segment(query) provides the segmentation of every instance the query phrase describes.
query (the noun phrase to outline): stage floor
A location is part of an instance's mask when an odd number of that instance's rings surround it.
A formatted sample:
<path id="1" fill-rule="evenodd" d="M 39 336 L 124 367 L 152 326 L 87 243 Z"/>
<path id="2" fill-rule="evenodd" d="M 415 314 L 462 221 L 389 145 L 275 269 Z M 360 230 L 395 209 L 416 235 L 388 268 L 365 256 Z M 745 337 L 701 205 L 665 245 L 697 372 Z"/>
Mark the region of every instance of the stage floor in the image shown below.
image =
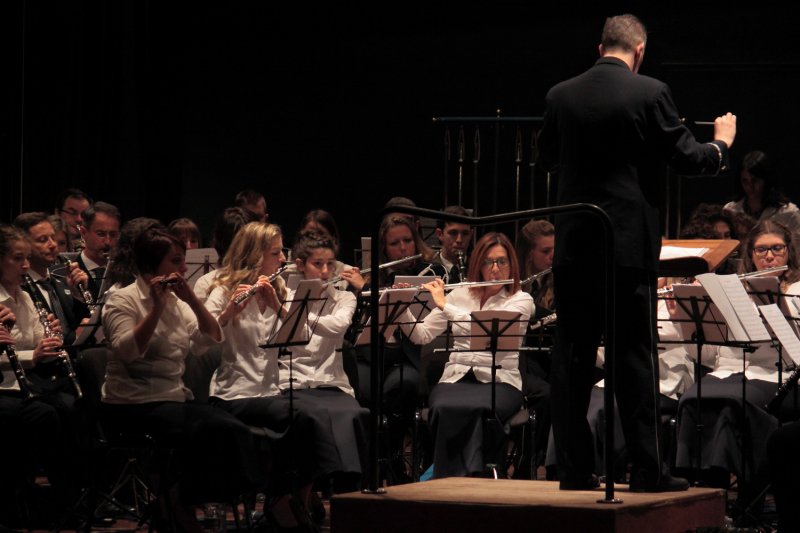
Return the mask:
<path id="1" fill-rule="evenodd" d="M 468 478 L 448 478 L 424 482 L 387 487 L 385 494 L 352 493 L 334 496 L 331 502 L 330 524 L 332 533 L 395 532 L 487 531 L 496 533 L 510 531 L 526 531 L 567 533 L 576 532 L 680 532 L 693 531 L 699 527 L 720 527 L 724 525 L 726 496 L 724 490 L 692 488 L 685 492 L 653 494 L 629 493 L 625 484 L 615 486 L 615 497 L 624 501 L 619 504 L 597 503 L 605 496 L 603 486 L 593 491 L 559 491 L 557 482 Z"/>

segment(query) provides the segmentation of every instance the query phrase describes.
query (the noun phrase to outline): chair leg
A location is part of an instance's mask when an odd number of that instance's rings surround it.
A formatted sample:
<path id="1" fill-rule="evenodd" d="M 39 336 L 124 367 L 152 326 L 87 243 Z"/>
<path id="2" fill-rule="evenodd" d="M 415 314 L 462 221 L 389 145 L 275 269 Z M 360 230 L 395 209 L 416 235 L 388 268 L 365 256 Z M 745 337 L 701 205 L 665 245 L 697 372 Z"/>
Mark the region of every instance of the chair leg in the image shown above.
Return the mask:
<path id="1" fill-rule="evenodd" d="M 538 463 L 537 465 L 538 457 L 537 439 L 538 421 L 535 410 L 529 413 L 528 421 L 529 431 L 528 439 L 530 452 L 529 457 L 530 458 L 529 465 L 529 479 L 534 480 L 538 480 Z"/>

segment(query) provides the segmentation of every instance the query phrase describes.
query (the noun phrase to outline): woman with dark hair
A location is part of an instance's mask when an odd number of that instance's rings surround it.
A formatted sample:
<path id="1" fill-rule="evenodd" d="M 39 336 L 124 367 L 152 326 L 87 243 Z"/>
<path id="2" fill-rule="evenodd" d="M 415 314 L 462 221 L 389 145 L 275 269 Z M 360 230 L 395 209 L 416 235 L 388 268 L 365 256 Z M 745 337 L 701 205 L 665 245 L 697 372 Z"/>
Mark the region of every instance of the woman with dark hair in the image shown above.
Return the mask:
<path id="1" fill-rule="evenodd" d="M 169 223 L 168 228 L 169 232 L 174 235 L 186 245 L 186 249 L 196 249 L 202 247 L 202 239 L 199 228 L 191 219 L 183 217 L 174 220 Z"/>
<path id="2" fill-rule="evenodd" d="M 744 213 L 759 221 L 770 219 L 782 223 L 794 234 L 800 231 L 800 210 L 777 187 L 777 176 L 771 161 L 763 151 L 755 150 L 746 154 L 743 159 L 739 184 L 740 194 L 738 200 L 725 204 L 724 209 L 733 213 Z"/>
<path id="3" fill-rule="evenodd" d="M 522 383 L 519 367 L 519 353 L 515 351 L 498 351 L 494 359 L 490 351 L 470 351 L 472 311 L 495 310 L 512 311 L 519 314 L 520 327 L 515 330 L 512 326 L 507 334 L 517 336 L 521 344 L 526 325 L 534 310 L 531 295 L 521 290 L 519 263 L 513 246 L 505 235 L 493 232 L 485 235 L 478 241 L 469 261 L 468 279 L 478 281 L 494 281 L 511 280 L 511 283 L 457 288 L 445 296 L 443 281 L 436 280 L 423 286 L 431 295 L 435 308 L 420 324 L 401 326 L 414 343 L 426 344 L 451 326 L 454 338 L 454 346 L 441 378 L 430 394 L 430 424 L 434 438 L 433 477 L 440 477 L 472 475 L 484 471 L 488 463 L 497 463 L 503 452 L 502 447 L 505 435 L 491 434 L 492 428 L 484 427 L 484 419 L 495 414 L 505 434 L 503 425 L 522 405 Z M 496 394 L 496 412 L 491 414 L 492 387 Z M 493 363 L 497 365 L 495 384 L 491 383 Z"/>
<path id="4" fill-rule="evenodd" d="M 111 285 L 114 290 L 127 286 L 135 281 L 137 272 L 136 263 L 133 251 L 133 244 L 138 236 L 143 232 L 149 229 L 158 229 L 166 231 L 162 223 L 156 219 L 144 217 L 140 217 L 129 220 L 121 227 L 119 243 L 112 253 L 110 264 L 107 269 Z"/>
<path id="5" fill-rule="evenodd" d="M 218 255 L 218 261 L 215 269 L 210 271 L 197 279 L 192 289 L 201 301 L 205 301 L 213 288 L 213 284 L 217 275 L 217 271 L 222 265 L 223 260 L 237 232 L 245 225 L 251 222 L 257 221 L 256 216 L 250 211 L 241 207 L 232 207 L 226 209 L 219 218 L 214 227 L 212 244 Z"/>
<path id="6" fill-rule="evenodd" d="M 192 403 L 193 395 L 183 382 L 185 359 L 190 352 L 197 353 L 223 339 L 219 324 L 194 294 L 183 276 L 186 270 L 184 243 L 158 227 L 143 230 L 131 244 L 136 270 L 135 282 L 111 294 L 104 307 L 103 324 L 111 348 L 102 392 L 102 417 L 111 431 L 151 435 L 160 450 L 171 448 L 177 450 L 171 462 L 178 473 L 174 482 L 165 488 L 175 497 L 170 500 L 181 505 L 161 511 L 172 513 L 188 529 L 198 529 L 193 510 L 183 505 L 215 501 L 229 501 L 255 484 L 258 474 L 250 431 L 244 424 L 231 415 L 206 404 Z M 153 477 L 154 484 L 173 481 Z"/>
<path id="7" fill-rule="evenodd" d="M 334 247 L 334 253 L 338 255 L 340 240 L 339 231 L 334 219 L 330 213 L 321 209 L 316 209 L 307 213 L 301 222 L 300 227 L 295 239 L 296 243 L 304 233 L 315 233 L 325 237 L 333 243 Z M 341 279 L 341 275 L 344 270 L 350 269 L 353 267 L 335 259 L 334 269 L 330 277 L 339 279 L 340 280 L 332 285 L 338 289 L 345 290 L 349 287 L 347 281 Z M 292 264 L 283 272 L 282 276 L 287 280 L 292 275 L 298 273 L 298 268 L 296 264 Z"/>
<path id="8" fill-rule="evenodd" d="M 720 347 L 713 362 L 713 371 L 702 378 L 702 394 L 699 403 L 702 413 L 698 421 L 697 385 L 693 385 L 680 399 L 678 414 L 679 425 L 676 466 L 699 470 L 698 475 L 714 486 L 728 487 L 731 472 L 738 477 L 744 473 L 751 489 L 755 474 L 762 472 L 766 458 L 766 438 L 778 425 L 778 419 L 767 413 L 764 408 L 774 395 L 778 385 L 779 365 L 786 365 L 785 359 L 771 344 L 761 343 L 754 352 L 745 352 L 740 348 L 724 346 Z M 774 220 L 763 220 L 754 227 L 743 246 L 743 256 L 740 273 L 756 272 L 786 265 L 789 269 L 770 273 L 780 279 L 780 291 L 785 294 L 800 295 L 800 260 L 789 229 Z M 742 416 L 742 382 L 746 388 L 746 414 Z M 703 427 L 698 450 L 698 424 Z M 742 447 L 746 453 L 742 464 Z M 789 375 L 783 367 L 784 376 Z M 748 427 L 742 425 L 745 419 Z"/>

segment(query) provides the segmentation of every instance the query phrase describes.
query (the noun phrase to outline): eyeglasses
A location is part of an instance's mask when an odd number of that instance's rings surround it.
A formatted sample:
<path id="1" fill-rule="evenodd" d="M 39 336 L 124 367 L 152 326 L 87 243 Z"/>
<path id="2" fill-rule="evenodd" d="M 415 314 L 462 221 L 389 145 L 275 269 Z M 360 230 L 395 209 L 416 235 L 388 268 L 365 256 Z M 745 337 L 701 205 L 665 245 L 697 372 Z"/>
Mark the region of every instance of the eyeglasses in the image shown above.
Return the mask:
<path id="1" fill-rule="evenodd" d="M 482 262 L 482 266 L 490 268 L 496 265 L 500 268 L 508 266 L 509 262 L 508 258 L 503 257 L 495 259 L 484 259 Z"/>
<path id="2" fill-rule="evenodd" d="M 753 248 L 753 253 L 757 256 L 761 257 L 766 255 L 768 251 L 772 252 L 774 256 L 782 256 L 786 254 L 787 248 L 786 244 L 778 244 L 770 246 L 757 246 Z"/>

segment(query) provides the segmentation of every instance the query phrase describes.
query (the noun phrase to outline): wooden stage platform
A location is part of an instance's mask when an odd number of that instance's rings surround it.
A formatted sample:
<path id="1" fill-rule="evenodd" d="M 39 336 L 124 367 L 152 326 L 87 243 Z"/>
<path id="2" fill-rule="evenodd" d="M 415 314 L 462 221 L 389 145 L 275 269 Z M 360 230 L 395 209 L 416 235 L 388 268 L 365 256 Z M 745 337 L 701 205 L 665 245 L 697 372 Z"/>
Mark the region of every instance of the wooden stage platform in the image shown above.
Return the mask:
<path id="1" fill-rule="evenodd" d="M 691 488 L 687 492 L 652 494 L 629 493 L 625 484 L 615 486 L 615 496 L 624 502 L 620 504 L 596 503 L 605 496 L 602 488 L 591 491 L 559 491 L 557 482 L 468 478 L 447 478 L 424 482 L 388 487 L 385 494 L 352 493 L 334 496 L 331 502 L 330 524 L 332 533 L 397 532 L 421 533 L 450 531 L 522 532 L 613 532 L 684 533 L 702 527 L 723 527 L 725 512 L 725 494 L 723 490 Z"/>

